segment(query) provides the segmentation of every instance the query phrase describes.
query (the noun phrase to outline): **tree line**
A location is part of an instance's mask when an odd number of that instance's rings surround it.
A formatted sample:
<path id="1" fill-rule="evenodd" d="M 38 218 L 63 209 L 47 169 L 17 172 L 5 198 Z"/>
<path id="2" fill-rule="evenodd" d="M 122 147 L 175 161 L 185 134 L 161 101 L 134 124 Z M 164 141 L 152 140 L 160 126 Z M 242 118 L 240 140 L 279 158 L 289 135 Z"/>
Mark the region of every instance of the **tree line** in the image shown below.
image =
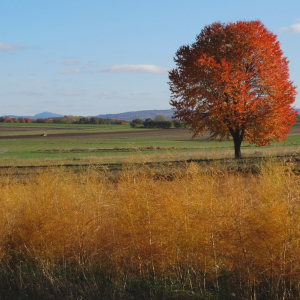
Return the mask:
<path id="1" fill-rule="evenodd" d="M 69 116 L 49 118 L 42 118 L 34 119 L 19 117 L 11 118 L 8 116 L 0 117 L 0 122 L 11 123 L 43 123 L 66 124 L 114 124 L 121 125 L 128 124 L 125 120 L 112 119 L 106 119 L 94 117 Z M 132 120 L 129 124 L 133 128 L 160 128 L 167 129 L 172 127 L 179 128 L 183 128 L 184 124 L 178 120 L 171 121 L 167 120 L 165 116 L 161 115 L 157 115 L 154 120 L 149 118 L 144 120 L 137 118 Z"/>
<path id="2" fill-rule="evenodd" d="M 128 122 L 122 120 L 112 119 L 104 119 L 95 117 L 91 117 L 69 116 L 60 117 L 48 118 L 42 118 L 34 119 L 19 117 L 11 118 L 7 116 L 3 117 L 0 117 L 0 122 L 11 123 L 46 123 L 67 124 L 116 124 L 121 125 L 128 124 Z"/>
<path id="3" fill-rule="evenodd" d="M 171 121 L 165 120 L 157 120 L 147 119 L 144 121 L 140 119 L 134 119 L 130 124 L 131 127 L 134 128 L 159 128 L 168 129 L 172 127 L 179 128 L 183 128 L 184 126 L 184 124 L 178 120 Z"/>

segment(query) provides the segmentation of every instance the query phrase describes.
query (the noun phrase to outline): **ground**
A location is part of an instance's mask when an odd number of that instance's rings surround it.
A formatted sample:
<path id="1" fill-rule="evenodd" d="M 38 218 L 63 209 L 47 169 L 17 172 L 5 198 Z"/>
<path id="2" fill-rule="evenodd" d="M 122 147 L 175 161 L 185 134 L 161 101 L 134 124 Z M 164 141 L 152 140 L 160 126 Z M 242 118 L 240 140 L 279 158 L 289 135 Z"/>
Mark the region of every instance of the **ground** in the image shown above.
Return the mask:
<path id="1" fill-rule="evenodd" d="M 275 143 L 268 147 L 255 147 L 243 142 L 242 152 L 246 159 L 234 159 L 233 141 L 211 141 L 208 132 L 194 139 L 188 129 L 133 129 L 126 125 L 76 125 L 0 124 L 0 250 L 0 299 L 186 299 L 232 299 L 233 295 L 238 299 L 278 299 L 284 295 L 286 299 L 298 299 L 300 258 L 298 249 L 300 216 L 299 165 L 300 126 L 295 125 L 284 143 Z M 282 157 L 266 159 L 267 155 Z M 125 162 L 144 162 L 130 164 Z M 41 136 L 46 131 L 47 137 Z"/>
<path id="2" fill-rule="evenodd" d="M 203 136 L 192 137 L 192 133 L 187 129 L 156 129 L 132 128 L 128 125 L 106 125 L 62 124 L 18 124 L 0 123 L 0 166 L 31 166 L 73 164 L 77 165 L 88 164 L 102 164 L 121 163 L 133 161 L 168 161 L 194 159 L 227 158 L 233 157 L 233 140 L 219 142 L 210 138 L 209 132 L 204 132 Z M 296 154 L 300 145 L 300 125 L 296 124 L 291 128 L 291 132 L 284 143 L 275 143 L 267 147 L 256 147 L 247 143 L 242 143 L 242 155 L 251 156 Z M 42 136 L 43 132 L 47 132 L 47 137 Z"/>

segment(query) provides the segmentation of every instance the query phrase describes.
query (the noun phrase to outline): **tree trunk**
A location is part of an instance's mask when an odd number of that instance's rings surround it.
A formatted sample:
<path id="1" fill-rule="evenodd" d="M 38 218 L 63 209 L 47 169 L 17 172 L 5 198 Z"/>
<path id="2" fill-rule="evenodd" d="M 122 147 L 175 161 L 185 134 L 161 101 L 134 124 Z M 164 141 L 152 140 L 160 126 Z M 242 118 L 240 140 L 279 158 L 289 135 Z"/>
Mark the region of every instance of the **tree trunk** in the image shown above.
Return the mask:
<path id="1" fill-rule="evenodd" d="M 234 144 L 235 158 L 240 158 L 242 157 L 241 152 L 241 145 L 242 141 L 238 138 L 236 139 L 234 139 Z"/>
<path id="2" fill-rule="evenodd" d="M 229 130 L 233 138 L 234 142 L 235 159 L 236 158 L 240 158 L 242 157 L 241 152 L 241 144 L 243 140 L 245 130 L 243 129 L 240 130 L 240 129 L 233 130 L 232 128 L 229 128 Z"/>

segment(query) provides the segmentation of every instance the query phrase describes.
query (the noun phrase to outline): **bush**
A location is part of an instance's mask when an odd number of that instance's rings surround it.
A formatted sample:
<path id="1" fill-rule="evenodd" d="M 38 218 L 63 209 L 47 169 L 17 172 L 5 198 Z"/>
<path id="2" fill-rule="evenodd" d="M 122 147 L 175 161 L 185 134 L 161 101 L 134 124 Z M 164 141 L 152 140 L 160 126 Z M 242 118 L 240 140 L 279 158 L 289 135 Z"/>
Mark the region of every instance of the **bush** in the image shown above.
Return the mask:
<path id="1" fill-rule="evenodd" d="M 157 121 L 167 121 L 166 117 L 165 116 L 161 114 L 157 114 L 154 120 Z"/>
<path id="2" fill-rule="evenodd" d="M 94 117 L 91 117 L 90 120 L 90 124 L 98 124 L 98 118 Z"/>
<path id="3" fill-rule="evenodd" d="M 121 125 L 125 125 L 126 123 L 122 120 L 114 120 L 114 123 L 111 124 Z"/>
<path id="4" fill-rule="evenodd" d="M 36 119 L 35 122 L 38 123 L 52 123 L 53 119 L 47 118 L 38 118 L 40 119 Z"/>
<path id="5" fill-rule="evenodd" d="M 90 122 L 89 123 L 89 118 L 84 117 L 80 117 L 79 121 L 77 122 L 80 124 L 89 124 Z"/>
<path id="6" fill-rule="evenodd" d="M 148 120 L 150 121 L 145 121 L 144 123 L 144 127 L 147 128 L 160 128 L 167 129 L 172 127 L 172 122 L 170 121 L 158 121 Z"/>
<path id="7" fill-rule="evenodd" d="M 142 120 L 138 118 L 135 119 L 134 120 L 133 118 L 132 123 L 139 124 L 143 124 L 143 120 Z"/>
<path id="8" fill-rule="evenodd" d="M 12 123 L 13 122 L 12 119 L 11 119 L 7 116 L 4 117 L 4 122 L 8 123 Z"/>
<path id="9" fill-rule="evenodd" d="M 177 128 L 183 128 L 184 126 L 184 125 L 181 121 L 177 120 L 175 120 L 174 122 L 173 120 L 174 127 Z"/>
<path id="10" fill-rule="evenodd" d="M 27 118 L 23 118 L 22 123 L 31 123 L 31 119 Z"/>

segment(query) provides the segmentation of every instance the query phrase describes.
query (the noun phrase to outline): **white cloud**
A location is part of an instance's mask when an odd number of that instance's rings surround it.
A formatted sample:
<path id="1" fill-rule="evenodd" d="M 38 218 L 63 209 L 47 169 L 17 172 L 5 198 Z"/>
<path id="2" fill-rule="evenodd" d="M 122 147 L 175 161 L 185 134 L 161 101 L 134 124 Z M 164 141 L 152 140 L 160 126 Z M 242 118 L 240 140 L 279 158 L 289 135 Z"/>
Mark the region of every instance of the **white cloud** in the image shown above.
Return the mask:
<path id="1" fill-rule="evenodd" d="M 79 63 L 79 62 L 75 60 L 69 59 L 70 60 L 66 60 L 62 63 L 64 64 L 67 65 L 78 65 Z"/>
<path id="2" fill-rule="evenodd" d="M 292 25 L 287 27 L 280 28 L 279 32 L 291 32 L 300 33 L 300 19 L 297 19 L 295 24 Z"/>
<path id="3" fill-rule="evenodd" d="M 72 70 L 68 69 L 62 70 L 61 69 L 60 74 L 75 74 L 82 73 L 82 70 L 78 68 L 79 69 Z"/>
<path id="4" fill-rule="evenodd" d="M 141 65 L 143 64 L 133 65 L 128 64 L 122 65 L 112 65 L 106 68 L 101 68 L 97 61 L 90 61 L 82 68 L 78 68 L 73 70 L 71 69 L 65 69 L 60 71 L 60 74 L 67 75 L 65 74 L 70 74 L 89 73 L 89 74 L 106 72 L 109 73 L 125 73 L 123 72 L 132 73 L 146 73 L 163 74 L 167 73 L 169 69 L 167 68 L 160 67 L 155 65 Z"/>
<path id="5" fill-rule="evenodd" d="M 111 91 L 104 91 L 106 92 L 103 92 L 99 95 L 94 97 L 104 100 L 102 99 L 111 99 L 116 97 L 117 92 Z"/>
<path id="6" fill-rule="evenodd" d="M 0 42 L 0 50 L 4 51 L 15 50 L 19 50 L 24 48 L 22 47 L 17 45 L 7 44 L 9 43 L 4 43 Z"/>
<path id="7" fill-rule="evenodd" d="M 74 96 L 85 96 L 87 95 L 86 91 L 72 91 L 70 92 L 65 92 L 57 93 L 54 95 L 61 96 L 67 96 L 65 97 Z"/>
<path id="8" fill-rule="evenodd" d="M 155 65 L 144 65 L 138 64 L 140 65 L 134 65 L 126 64 L 124 65 L 112 65 L 109 67 L 102 70 L 101 72 L 108 72 L 115 73 L 124 72 L 143 73 L 167 73 L 168 71 L 168 69 L 167 68 L 163 68 Z"/>
<path id="9" fill-rule="evenodd" d="M 30 91 L 22 91 L 20 92 L 11 92 L 8 94 L 13 95 L 19 95 L 33 97 L 37 97 L 45 95 L 42 93 Z"/>
<path id="10" fill-rule="evenodd" d="M 99 66 L 99 64 L 97 60 L 92 60 L 88 62 L 84 67 L 85 69 L 94 68 Z"/>
<path id="11" fill-rule="evenodd" d="M 129 95 L 138 96 L 142 96 L 149 95 L 149 93 L 137 92 L 133 92 Z"/>
<path id="12" fill-rule="evenodd" d="M 102 92 L 102 95 L 108 96 L 116 94 L 116 92 Z"/>

